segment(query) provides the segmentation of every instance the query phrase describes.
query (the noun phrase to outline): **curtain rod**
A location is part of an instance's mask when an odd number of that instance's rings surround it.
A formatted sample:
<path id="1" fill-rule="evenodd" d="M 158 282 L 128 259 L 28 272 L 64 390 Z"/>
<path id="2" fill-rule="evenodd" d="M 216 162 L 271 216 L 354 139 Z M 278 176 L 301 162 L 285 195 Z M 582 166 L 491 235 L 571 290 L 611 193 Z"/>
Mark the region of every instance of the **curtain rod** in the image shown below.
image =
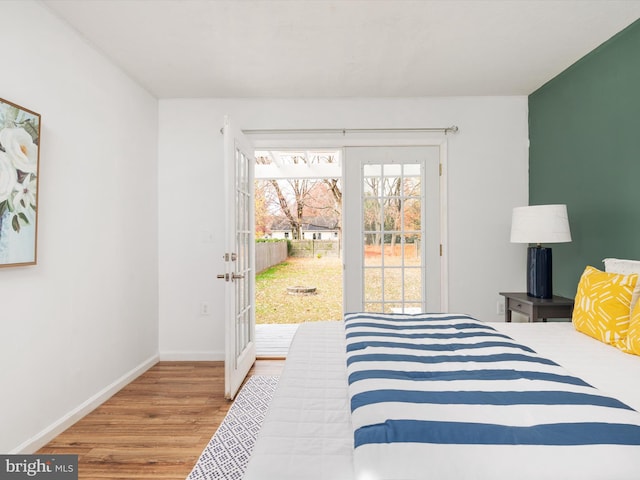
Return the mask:
<path id="1" fill-rule="evenodd" d="M 314 133 L 323 134 L 329 134 L 329 133 L 346 135 L 348 133 L 389 133 L 412 132 L 433 132 L 456 133 L 460 130 L 456 125 L 448 127 L 405 128 L 343 128 L 307 129 L 257 129 L 241 130 L 245 134 L 295 134 L 299 133 L 306 134 Z"/>

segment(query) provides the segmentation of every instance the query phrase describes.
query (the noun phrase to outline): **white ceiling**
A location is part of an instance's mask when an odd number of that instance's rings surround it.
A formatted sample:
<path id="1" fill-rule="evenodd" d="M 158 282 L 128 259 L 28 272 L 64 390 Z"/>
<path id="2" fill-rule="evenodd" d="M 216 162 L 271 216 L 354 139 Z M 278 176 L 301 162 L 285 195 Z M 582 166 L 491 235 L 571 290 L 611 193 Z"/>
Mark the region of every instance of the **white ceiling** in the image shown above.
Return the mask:
<path id="1" fill-rule="evenodd" d="M 640 17 L 640 0 L 264 0 L 42 0 L 45 5 L 71 25 L 92 44 L 157 97 L 376 97 L 470 95 L 527 95 Z"/>

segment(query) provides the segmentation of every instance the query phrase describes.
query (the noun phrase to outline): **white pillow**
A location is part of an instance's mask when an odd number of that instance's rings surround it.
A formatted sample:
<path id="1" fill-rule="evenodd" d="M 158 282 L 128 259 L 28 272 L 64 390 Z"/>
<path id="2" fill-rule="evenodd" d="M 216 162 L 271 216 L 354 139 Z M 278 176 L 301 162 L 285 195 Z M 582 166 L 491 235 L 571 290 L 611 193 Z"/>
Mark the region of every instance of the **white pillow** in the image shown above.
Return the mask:
<path id="1" fill-rule="evenodd" d="M 631 260 L 611 258 L 607 258 L 603 260 L 605 267 L 605 272 L 628 275 L 631 274 L 638 274 L 640 277 L 640 261 L 635 260 Z M 632 313 L 635 305 L 638 301 L 640 297 L 640 281 L 638 281 L 632 295 L 630 309 Z"/>

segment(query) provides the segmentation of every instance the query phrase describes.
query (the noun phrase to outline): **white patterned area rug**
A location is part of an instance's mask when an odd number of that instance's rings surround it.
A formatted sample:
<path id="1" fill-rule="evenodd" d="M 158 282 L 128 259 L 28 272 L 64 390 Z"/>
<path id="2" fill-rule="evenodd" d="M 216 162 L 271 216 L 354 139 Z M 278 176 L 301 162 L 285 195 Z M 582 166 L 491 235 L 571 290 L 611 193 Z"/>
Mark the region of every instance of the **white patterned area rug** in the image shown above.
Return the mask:
<path id="1" fill-rule="evenodd" d="M 243 476 L 269 404 L 278 382 L 278 376 L 268 376 L 252 375 L 241 389 L 223 421 L 212 438 L 186 480 L 208 480 L 213 479 L 240 480 Z"/>

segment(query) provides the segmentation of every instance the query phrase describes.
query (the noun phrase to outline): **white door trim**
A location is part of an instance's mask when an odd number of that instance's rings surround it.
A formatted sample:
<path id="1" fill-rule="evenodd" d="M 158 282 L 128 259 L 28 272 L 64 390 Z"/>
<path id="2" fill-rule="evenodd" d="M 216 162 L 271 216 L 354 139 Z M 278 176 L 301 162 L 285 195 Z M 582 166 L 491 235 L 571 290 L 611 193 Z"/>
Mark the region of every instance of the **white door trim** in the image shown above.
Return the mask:
<path id="1" fill-rule="evenodd" d="M 379 133 L 357 134 L 351 134 L 347 137 L 338 134 L 332 135 L 326 134 L 320 135 L 282 134 L 248 134 L 256 150 L 308 149 L 319 148 L 341 148 L 360 146 L 365 147 L 388 146 L 437 146 L 440 150 L 441 173 L 440 178 L 440 234 L 442 249 L 442 254 L 440 258 L 441 298 L 441 310 L 446 313 L 449 309 L 449 262 L 448 247 L 449 243 L 448 232 L 448 135 L 441 133 L 418 133 L 414 134 L 406 132 L 392 135 Z M 344 263 L 343 283 L 349 281 L 347 267 Z M 342 162 L 342 177 L 344 180 L 348 160 Z M 345 212 L 343 202 L 343 230 L 344 223 L 349 221 Z M 348 195 L 348 191 L 344 188 L 343 195 Z"/>

